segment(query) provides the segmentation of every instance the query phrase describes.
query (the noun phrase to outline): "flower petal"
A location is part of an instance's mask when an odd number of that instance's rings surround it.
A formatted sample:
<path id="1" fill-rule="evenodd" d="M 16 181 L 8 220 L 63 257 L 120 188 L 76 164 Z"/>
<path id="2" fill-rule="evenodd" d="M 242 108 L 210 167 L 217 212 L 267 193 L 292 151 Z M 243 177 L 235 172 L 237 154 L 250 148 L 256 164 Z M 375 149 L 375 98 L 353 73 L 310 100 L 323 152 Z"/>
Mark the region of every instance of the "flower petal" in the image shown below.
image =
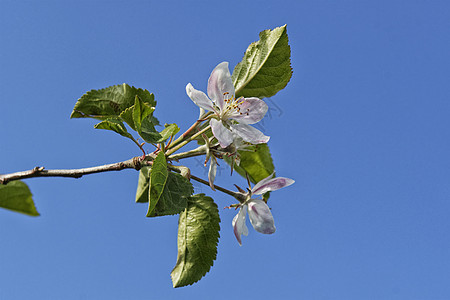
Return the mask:
<path id="1" fill-rule="evenodd" d="M 210 123 L 213 134 L 217 139 L 219 141 L 221 148 L 225 148 L 230 145 L 233 141 L 233 135 L 231 131 L 224 127 L 224 126 L 221 121 L 219 121 L 215 119 L 211 119 Z"/>
<path id="2" fill-rule="evenodd" d="M 246 124 L 253 124 L 258 122 L 264 117 L 268 110 L 267 104 L 262 100 L 258 98 L 245 98 L 239 101 L 243 101 L 239 105 L 239 110 L 232 113 L 229 118 L 236 120 L 241 123 Z"/>
<path id="3" fill-rule="evenodd" d="M 252 192 L 253 194 L 260 195 L 270 191 L 274 191 L 290 185 L 294 183 L 295 181 L 291 179 L 282 177 L 278 177 L 268 180 L 264 179 L 257 184 L 253 187 Z"/>
<path id="4" fill-rule="evenodd" d="M 186 92 L 187 94 L 195 104 L 201 108 L 205 109 L 209 111 L 214 111 L 213 105 L 211 100 L 207 97 L 205 93 L 202 92 L 197 90 L 193 87 L 191 83 L 188 83 L 186 87 Z"/>
<path id="5" fill-rule="evenodd" d="M 248 210 L 249 218 L 255 230 L 261 233 L 266 234 L 270 234 L 274 233 L 276 229 L 274 224 L 274 220 L 270 210 L 266 203 L 262 200 L 251 200 L 248 204 Z"/>
<path id="6" fill-rule="evenodd" d="M 242 245 L 241 236 L 242 234 L 246 236 L 248 235 L 248 229 L 245 223 L 245 220 L 247 212 L 247 207 L 245 204 L 244 206 L 240 208 L 239 213 L 233 218 L 232 223 L 234 233 L 239 244 Z"/>
<path id="7" fill-rule="evenodd" d="M 214 185 L 214 181 L 216 176 L 217 164 L 216 158 L 213 156 L 211 156 L 211 160 L 208 174 L 209 184 L 212 190 L 215 190 Z"/>
<path id="8" fill-rule="evenodd" d="M 275 173 L 274 171 L 272 174 L 256 183 L 254 187 L 252 188 L 252 192 L 268 182 L 273 179 L 273 177 Z"/>
<path id="9" fill-rule="evenodd" d="M 234 86 L 232 82 L 231 77 L 228 66 L 228 62 L 223 62 L 218 65 L 215 68 L 212 72 L 209 78 L 208 83 L 207 92 L 209 96 L 219 108 L 222 112 L 224 105 L 224 97 L 230 98 L 234 96 L 235 92 Z"/>
<path id="10" fill-rule="evenodd" d="M 270 138 L 269 136 L 265 136 L 262 132 L 257 129 L 252 127 L 252 126 L 245 124 L 233 124 L 235 125 L 230 125 L 232 131 L 246 141 L 253 144 L 267 143 L 268 142 Z"/>

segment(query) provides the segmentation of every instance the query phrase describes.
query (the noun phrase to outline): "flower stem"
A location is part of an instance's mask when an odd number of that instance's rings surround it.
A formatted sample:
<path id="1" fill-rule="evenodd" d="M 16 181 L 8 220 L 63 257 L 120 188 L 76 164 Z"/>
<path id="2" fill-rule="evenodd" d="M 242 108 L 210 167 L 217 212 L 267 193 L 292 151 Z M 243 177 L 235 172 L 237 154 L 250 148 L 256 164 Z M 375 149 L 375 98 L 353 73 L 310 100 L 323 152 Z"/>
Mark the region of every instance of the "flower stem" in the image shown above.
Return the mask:
<path id="1" fill-rule="evenodd" d="M 195 134 L 191 136 L 174 147 L 172 147 L 166 152 L 166 156 L 168 156 L 170 155 L 196 138 L 200 135 L 204 133 L 212 127 L 209 125 L 203 129 Z M 171 144 L 173 145 L 175 142 Z"/>
<path id="2" fill-rule="evenodd" d="M 170 148 L 168 144 L 167 150 L 175 146 L 181 142 L 201 123 L 206 120 L 211 116 L 212 112 L 208 112 L 208 113 L 201 115 L 198 120 L 191 125 L 183 134 L 170 144 Z"/>
<path id="3" fill-rule="evenodd" d="M 172 155 L 168 157 L 168 160 L 175 160 L 177 161 L 181 159 L 198 156 L 206 154 L 206 145 L 202 145 L 195 149 L 188 151 Z"/>
<path id="4" fill-rule="evenodd" d="M 237 192 L 232 191 L 216 185 L 214 183 L 214 187 L 215 189 L 234 197 L 235 198 L 240 202 L 242 203 L 245 201 L 246 197 L 245 195 Z M 208 186 L 209 186 L 209 182 L 198 177 L 193 175 L 191 175 L 190 178 L 195 180 L 199 182 Z"/>

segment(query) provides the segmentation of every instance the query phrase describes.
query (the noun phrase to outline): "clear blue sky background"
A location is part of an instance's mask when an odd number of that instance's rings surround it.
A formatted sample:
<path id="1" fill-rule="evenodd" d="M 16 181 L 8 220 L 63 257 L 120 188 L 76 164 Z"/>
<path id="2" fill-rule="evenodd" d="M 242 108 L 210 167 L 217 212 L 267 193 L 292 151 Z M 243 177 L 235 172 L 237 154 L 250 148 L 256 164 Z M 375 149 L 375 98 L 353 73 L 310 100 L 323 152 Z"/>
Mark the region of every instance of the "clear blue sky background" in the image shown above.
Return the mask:
<path id="1" fill-rule="evenodd" d="M 84 177 L 80 179 L 27 179 L 42 217 L 35 218 L 0 210 L 0 299 L 195 299 L 260 299 L 450 299 L 450 83 L 450 1 L 178 1 L 0 1 L 0 129 L 0 174 L 43 166 L 50 168 L 78 168 L 125 160 L 140 153 L 134 144 L 110 132 L 93 129 L 94 120 L 70 120 L 69 116 L 77 99 L 87 91 L 125 82 L 155 93 L 158 104 L 156 114 L 162 122 L 177 122 L 184 129 L 198 116 L 197 108 L 184 93 L 187 82 L 205 91 L 207 79 L 215 64 L 227 60 L 233 69 L 250 43 L 257 40 L 259 31 L 288 24 L 294 74 L 287 88 L 268 101 L 271 112 L 264 121 L 263 131 L 271 136 L 270 145 L 278 175 L 295 179 L 297 184 L 273 194 L 270 202 L 278 231 L 272 237 L 259 234 L 252 229 L 240 248 L 232 234 L 231 221 L 236 212 L 221 209 L 221 236 L 217 259 L 210 273 L 194 286 L 173 290 L 169 274 L 176 261 L 177 217 L 146 219 L 146 205 L 133 203 L 138 173 L 132 170 Z M 196 184 L 196 189 L 213 196 L 221 208 L 232 203 L 232 199 Z M 240 177 L 227 178 L 229 170 L 223 165 L 218 183 L 231 189 L 232 183 L 245 184 Z M 193 173 L 206 178 L 204 170 L 192 160 Z"/>

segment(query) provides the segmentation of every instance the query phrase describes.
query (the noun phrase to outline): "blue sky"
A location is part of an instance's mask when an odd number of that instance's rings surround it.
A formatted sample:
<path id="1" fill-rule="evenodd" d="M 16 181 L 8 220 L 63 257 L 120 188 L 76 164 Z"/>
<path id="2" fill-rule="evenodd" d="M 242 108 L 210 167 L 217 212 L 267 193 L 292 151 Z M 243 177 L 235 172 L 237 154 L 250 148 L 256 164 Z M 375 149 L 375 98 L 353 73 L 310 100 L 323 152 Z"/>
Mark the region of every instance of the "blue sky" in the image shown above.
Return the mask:
<path id="1" fill-rule="evenodd" d="M 69 116 L 77 99 L 87 91 L 125 82 L 154 92 L 158 103 L 156 114 L 161 121 L 187 128 L 197 117 L 197 108 L 184 93 L 187 82 L 204 91 L 209 73 L 219 62 L 229 61 L 232 68 L 240 61 L 248 45 L 257 40 L 259 31 L 287 24 L 292 52 L 293 77 L 286 88 L 267 101 L 272 112 L 264 121 L 262 130 L 271 137 L 270 146 L 278 175 L 296 179 L 295 185 L 272 194 L 270 201 L 278 232 L 268 237 L 251 229 L 240 248 L 230 228 L 235 211 L 221 210 L 221 235 L 217 259 L 210 273 L 194 286 L 173 290 L 169 274 L 176 261 L 177 217 L 146 218 L 146 205 L 133 203 L 138 173 L 130 170 L 87 176 L 81 179 L 31 179 L 26 181 L 32 190 L 41 218 L 31 218 L 4 210 L 0 212 L 0 299 L 212 299 L 248 298 L 257 299 L 450 299 L 450 218 L 450 144 L 449 139 L 450 117 L 450 3 L 446 1 L 188 1 L 0 1 L 0 90 L 2 141 L 0 145 L 0 174 L 42 166 L 49 168 L 79 168 L 121 161 L 140 154 L 135 145 L 112 133 L 93 129 L 94 120 L 70 120 Z M 232 203 L 232 199 L 196 184 L 196 189 L 213 196 L 220 208 Z M 232 183 L 245 184 L 240 177 L 228 178 L 228 170 L 224 165 L 218 183 L 231 189 Z M 206 178 L 204 171 L 192 160 L 193 173 Z"/>

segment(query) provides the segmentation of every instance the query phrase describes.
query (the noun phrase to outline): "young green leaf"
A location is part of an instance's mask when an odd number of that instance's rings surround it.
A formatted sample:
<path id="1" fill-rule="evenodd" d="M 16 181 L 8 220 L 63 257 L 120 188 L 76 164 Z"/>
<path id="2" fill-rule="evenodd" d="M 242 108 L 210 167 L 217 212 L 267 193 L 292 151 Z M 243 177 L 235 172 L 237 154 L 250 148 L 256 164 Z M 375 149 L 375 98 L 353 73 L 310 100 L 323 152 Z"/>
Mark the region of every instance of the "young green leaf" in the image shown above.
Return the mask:
<path id="1" fill-rule="evenodd" d="M 172 124 L 165 124 L 165 129 L 160 132 L 161 138 L 158 142 L 163 142 L 180 131 L 180 128 L 174 123 Z"/>
<path id="2" fill-rule="evenodd" d="M 193 194 L 193 187 L 191 183 L 186 178 L 181 175 L 177 173 L 169 172 L 168 176 L 163 192 L 156 205 L 150 214 L 147 214 L 147 217 L 152 217 L 170 215 L 177 214 L 181 212 L 186 208 L 187 204 L 187 198 Z"/>
<path id="3" fill-rule="evenodd" d="M 193 192 L 193 186 L 186 178 L 176 173 L 169 172 L 164 189 L 159 199 L 153 208 L 151 213 L 146 216 L 152 217 L 177 214 L 184 210 L 186 207 L 186 201 L 187 197 L 191 196 Z M 141 203 L 149 202 L 149 197 L 150 167 L 145 167 L 140 170 L 137 190 L 136 193 L 136 202 Z"/>
<path id="4" fill-rule="evenodd" d="M 259 35 L 260 40 L 251 44 L 246 51 L 244 56 L 241 62 L 237 64 L 232 74 L 232 78 L 235 89 L 236 97 L 244 96 L 245 97 L 256 97 L 263 98 L 272 96 L 285 87 L 289 81 L 292 75 L 292 69 L 290 65 L 290 48 L 286 31 L 286 25 L 274 29 L 262 31 Z"/>
<path id="5" fill-rule="evenodd" d="M 149 206 L 147 216 L 151 215 L 161 196 L 165 187 L 168 176 L 167 164 L 165 154 L 161 151 L 154 160 L 152 167 L 150 171 L 149 192 Z"/>
<path id="6" fill-rule="evenodd" d="M 152 123 L 151 118 L 147 118 L 142 121 L 141 128 L 139 133 L 140 135 L 146 142 L 151 143 L 158 143 L 158 142 L 161 138 L 161 136 L 159 132 L 154 128 L 154 124 Z"/>
<path id="7" fill-rule="evenodd" d="M 119 120 L 114 118 L 110 118 L 110 119 L 105 120 L 95 125 L 94 124 L 94 128 L 99 129 L 111 130 L 117 133 L 134 141 L 135 141 L 133 137 L 127 130 L 124 124 Z"/>
<path id="8" fill-rule="evenodd" d="M 133 113 L 133 120 L 135 127 L 138 132 L 141 132 L 142 122 L 152 114 L 155 109 L 156 108 L 152 107 L 144 102 L 140 100 L 141 99 L 137 96 L 136 95 Z"/>
<path id="9" fill-rule="evenodd" d="M 136 95 L 145 103 L 146 103 L 151 107 L 156 107 L 156 102 L 153 94 L 146 90 L 131 87 L 124 83 L 125 84 L 112 86 L 98 90 L 92 90 L 83 95 L 77 102 L 70 117 L 73 118 L 84 118 L 88 117 L 90 118 L 105 119 L 113 117 L 117 117 L 126 109 L 134 105 Z"/>
<path id="10" fill-rule="evenodd" d="M 151 168 L 149 167 L 142 167 L 139 173 L 138 185 L 137 188 L 135 201 L 138 203 L 145 203 L 149 202 L 149 190 L 150 172 Z"/>
<path id="11" fill-rule="evenodd" d="M 134 103 L 133 105 L 129 107 L 120 113 L 119 118 L 128 124 L 132 130 L 137 131 L 137 129 L 135 125 L 133 117 L 135 104 L 134 106 Z"/>
<path id="12" fill-rule="evenodd" d="M 137 131 L 144 140 L 149 143 L 157 143 L 161 139 L 161 135 L 156 131 L 154 121 L 158 124 L 160 123 L 153 116 L 154 107 L 149 106 L 148 104 L 140 100 L 139 96 L 136 96 L 134 105 L 124 110 L 119 116 L 122 120 L 126 122 L 133 130 Z"/>
<path id="13" fill-rule="evenodd" d="M 28 187 L 24 182 L 20 181 L 13 181 L 4 185 L 0 185 L 0 207 L 18 212 L 32 216 L 38 216 L 40 215 L 37 211 L 33 200 L 31 192 Z"/>
<path id="14" fill-rule="evenodd" d="M 178 253 L 176 265 L 172 271 L 171 275 L 174 287 L 180 287 L 193 284 L 202 278 L 210 269 L 217 255 L 217 246 L 219 237 L 220 225 L 220 219 L 218 209 L 213 199 L 202 194 L 198 194 L 188 198 L 186 209 L 180 215 L 178 225 Z"/>

